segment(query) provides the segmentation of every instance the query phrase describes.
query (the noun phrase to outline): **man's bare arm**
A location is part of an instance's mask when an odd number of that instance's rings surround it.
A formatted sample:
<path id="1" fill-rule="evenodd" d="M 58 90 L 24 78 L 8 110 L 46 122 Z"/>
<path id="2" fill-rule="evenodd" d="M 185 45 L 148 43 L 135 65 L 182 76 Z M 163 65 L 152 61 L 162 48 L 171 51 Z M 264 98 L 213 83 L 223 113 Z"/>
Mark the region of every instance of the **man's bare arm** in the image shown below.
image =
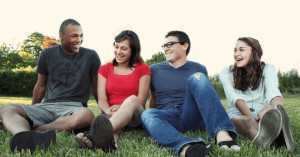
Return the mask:
<path id="1" fill-rule="evenodd" d="M 47 75 L 39 74 L 38 75 L 38 79 L 33 91 L 33 96 L 32 105 L 36 104 L 37 103 L 41 103 L 42 100 L 45 94 L 47 83 Z"/>

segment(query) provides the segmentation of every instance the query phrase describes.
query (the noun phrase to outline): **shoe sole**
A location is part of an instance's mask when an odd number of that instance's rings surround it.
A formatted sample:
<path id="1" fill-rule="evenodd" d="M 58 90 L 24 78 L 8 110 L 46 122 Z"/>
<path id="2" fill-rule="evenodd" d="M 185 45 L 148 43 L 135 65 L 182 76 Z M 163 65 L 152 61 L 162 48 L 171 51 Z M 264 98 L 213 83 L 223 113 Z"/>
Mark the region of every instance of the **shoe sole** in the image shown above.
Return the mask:
<path id="1" fill-rule="evenodd" d="M 113 138 L 113 129 L 112 125 L 110 121 L 107 117 L 103 115 L 98 115 L 93 121 L 91 127 L 92 136 L 95 143 L 95 147 L 97 148 L 101 148 L 103 151 L 107 152 L 111 151 L 107 148 L 109 146 L 111 138 Z"/>
<path id="2" fill-rule="evenodd" d="M 253 145 L 255 145 L 262 148 L 266 148 L 270 147 L 271 143 L 275 140 L 280 133 L 281 129 L 282 122 L 282 118 L 281 114 L 278 110 L 274 109 L 270 109 L 264 114 L 259 124 L 259 129 L 258 133 L 254 139 L 253 140 Z"/>
<path id="3" fill-rule="evenodd" d="M 297 151 L 297 147 L 293 138 L 291 129 L 290 125 L 290 121 L 288 116 L 282 105 L 277 105 L 277 110 L 281 113 L 282 117 L 282 130 L 285 142 L 288 150 Z"/>
<path id="4" fill-rule="evenodd" d="M 37 146 L 46 148 L 46 149 L 50 146 L 51 142 L 54 144 L 56 143 L 56 134 L 54 130 L 50 130 L 48 131 L 42 132 L 30 131 L 26 131 L 18 133 L 11 137 L 10 144 L 10 148 L 12 152 L 16 149 L 16 150 L 21 152 L 23 150 L 29 149 L 32 153 L 36 148 Z"/>

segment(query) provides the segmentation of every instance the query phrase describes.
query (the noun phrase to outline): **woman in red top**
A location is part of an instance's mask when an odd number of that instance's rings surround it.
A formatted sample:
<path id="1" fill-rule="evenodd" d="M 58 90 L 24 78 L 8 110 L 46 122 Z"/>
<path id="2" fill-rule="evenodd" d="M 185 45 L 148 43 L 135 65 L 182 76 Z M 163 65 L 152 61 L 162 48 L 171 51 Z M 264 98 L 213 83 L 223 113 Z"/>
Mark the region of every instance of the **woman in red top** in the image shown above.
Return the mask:
<path id="1" fill-rule="evenodd" d="M 115 57 L 112 62 L 100 67 L 98 73 L 98 104 L 103 114 L 96 117 L 91 126 L 91 132 L 80 133 L 74 138 L 82 147 L 94 148 L 92 147 L 100 148 L 104 151 L 107 152 L 115 150 L 117 146 L 116 142 L 119 140 L 119 136 L 121 132 L 121 129 L 128 125 L 135 126 L 141 125 L 140 115 L 144 110 L 147 99 L 151 76 L 150 68 L 144 62 L 140 55 L 141 48 L 138 36 L 133 31 L 125 30 L 115 37 L 114 47 L 115 47 L 114 51 Z"/>

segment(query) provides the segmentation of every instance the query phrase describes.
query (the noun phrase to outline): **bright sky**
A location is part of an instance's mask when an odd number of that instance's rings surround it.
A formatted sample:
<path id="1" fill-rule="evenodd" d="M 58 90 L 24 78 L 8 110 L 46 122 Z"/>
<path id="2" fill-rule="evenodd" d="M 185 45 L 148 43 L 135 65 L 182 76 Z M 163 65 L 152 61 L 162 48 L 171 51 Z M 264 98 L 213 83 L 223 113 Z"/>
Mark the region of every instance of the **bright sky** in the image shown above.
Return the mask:
<path id="1" fill-rule="evenodd" d="M 103 63 L 113 58 L 113 48 L 112 44 L 116 35 L 126 28 L 135 31 L 138 35 L 140 39 L 142 48 L 142 57 L 149 60 L 153 54 L 162 51 L 161 46 L 165 40 L 164 37 L 167 32 L 171 30 L 181 30 L 187 33 L 191 40 L 191 51 L 187 59 L 201 63 L 207 67 L 209 75 L 213 75 L 219 73 L 223 67 L 228 66 L 234 62 L 233 57 L 233 50 L 238 37 L 249 36 L 259 40 L 264 52 L 261 60 L 274 65 L 278 69 L 285 71 L 295 68 L 300 72 L 300 49 L 298 49 L 300 44 L 300 1 L 296 0 L 253 0 L 249 1 L 241 0 L 134 0 L 88 0 L 84 1 L 80 0 L 53 0 L 49 1 L 39 0 L 8 0 L 1 3 L 0 16 L 1 14 L 0 37 L 0 45 L 4 42 L 16 45 L 24 40 L 32 33 L 36 31 L 48 36 L 58 38 L 58 30 L 61 23 L 68 18 L 72 18 L 78 21 L 82 26 L 84 34 L 84 41 L 82 46 L 93 49 L 97 51 Z"/>

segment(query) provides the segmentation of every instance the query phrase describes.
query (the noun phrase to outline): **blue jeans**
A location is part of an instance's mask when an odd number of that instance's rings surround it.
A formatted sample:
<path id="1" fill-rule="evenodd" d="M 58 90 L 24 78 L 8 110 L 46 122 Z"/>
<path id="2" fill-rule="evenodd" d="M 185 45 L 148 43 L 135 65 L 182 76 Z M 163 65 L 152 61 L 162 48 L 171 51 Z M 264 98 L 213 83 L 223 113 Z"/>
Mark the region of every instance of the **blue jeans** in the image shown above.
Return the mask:
<path id="1" fill-rule="evenodd" d="M 206 76 L 201 73 L 195 73 L 189 77 L 186 92 L 185 100 L 183 105 L 179 105 L 173 106 L 169 108 L 161 110 L 157 109 L 148 109 L 143 112 L 141 116 L 142 122 L 145 128 L 154 139 L 160 144 L 164 147 L 169 148 L 173 151 L 179 155 L 181 147 L 188 143 L 197 143 L 204 142 L 203 138 L 188 138 L 183 136 L 180 132 L 186 132 L 190 130 L 197 130 L 195 129 L 207 130 L 212 141 L 215 137 L 216 133 L 221 130 L 227 130 L 232 138 L 234 139 L 237 137 L 237 133 L 230 119 L 221 103 L 219 98 L 216 92 Z"/>

